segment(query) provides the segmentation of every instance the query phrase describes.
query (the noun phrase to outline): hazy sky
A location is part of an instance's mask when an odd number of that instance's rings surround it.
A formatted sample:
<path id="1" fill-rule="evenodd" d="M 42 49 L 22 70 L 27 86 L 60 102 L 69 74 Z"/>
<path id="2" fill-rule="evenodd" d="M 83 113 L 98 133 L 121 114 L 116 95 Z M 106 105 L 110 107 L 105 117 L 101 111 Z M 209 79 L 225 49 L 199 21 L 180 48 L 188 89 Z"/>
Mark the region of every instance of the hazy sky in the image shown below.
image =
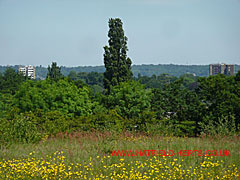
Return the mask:
<path id="1" fill-rule="evenodd" d="M 222 62 L 240 64 L 240 0 L 0 0 L 0 65 L 28 64 L 48 66 L 54 60 L 60 65 L 71 66 L 103 65 L 103 46 L 107 45 L 108 19 L 117 17 L 122 18 L 125 34 L 128 38 L 128 55 L 132 60 L 133 64 L 205 64 Z"/>

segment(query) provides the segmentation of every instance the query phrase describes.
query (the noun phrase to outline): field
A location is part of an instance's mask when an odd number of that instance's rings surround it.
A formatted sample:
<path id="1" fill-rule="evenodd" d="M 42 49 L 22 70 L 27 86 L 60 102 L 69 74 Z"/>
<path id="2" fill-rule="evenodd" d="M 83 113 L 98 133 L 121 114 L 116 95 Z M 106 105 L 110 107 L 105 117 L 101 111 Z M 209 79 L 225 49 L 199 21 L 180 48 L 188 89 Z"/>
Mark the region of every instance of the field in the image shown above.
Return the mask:
<path id="1" fill-rule="evenodd" d="M 199 138 L 150 136 L 142 134 L 135 134 L 126 132 L 120 134 L 108 132 L 103 133 L 97 132 L 76 132 L 78 133 L 66 134 L 60 133 L 53 137 L 44 137 L 39 144 L 13 144 L 8 147 L 2 147 L 0 153 L 0 179 L 239 179 L 240 159 L 240 141 L 239 137 L 210 138 L 198 137 Z M 204 152 L 207 150 L 218 150 L 228 150 L 229 154 L 222 156 L 198 156 L 198 154 L 181 154 L 170 156 L 162 156 L 164 153 L 152 155 L 149 151 L 144 152 L 143 150 L 171 150 L 175 152 L 182 150 L 201 150 Z M 134 150 L 142 153 L 132 156 L 113 156 L 114 150 Z"/>

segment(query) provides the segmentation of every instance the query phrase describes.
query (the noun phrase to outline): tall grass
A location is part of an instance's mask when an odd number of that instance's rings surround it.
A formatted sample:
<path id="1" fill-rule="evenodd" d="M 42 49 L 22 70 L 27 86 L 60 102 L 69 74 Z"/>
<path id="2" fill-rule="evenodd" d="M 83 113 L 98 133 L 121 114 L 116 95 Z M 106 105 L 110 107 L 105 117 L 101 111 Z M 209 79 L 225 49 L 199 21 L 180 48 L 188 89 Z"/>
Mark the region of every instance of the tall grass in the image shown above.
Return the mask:
<path id="1" fill-rule="evenodd" d="M 240 138 L 237 136 L 219 138 L 219 139 L 201 136 L 197 138 L 179 137 L 166 137 L 158 135 L 151 136 L 139 133 L 134 134 L 129 132 L 118 133 L 110 132 L 98 132 L 94 131 L 92 132 L 59 133 L 55 136 L 46 136 L 37 144 L 17 143 L 13 144 L 6 148 L 2 146 L 0 153 L 0 159 L 14 159 L 27 157 L 31 152 L 35 152 L 34 156 L 37 158 L 41 158 L 48 154 L 52 154 L 57 151 L 63 151 L 66 156 L 66 163 L 76 163 L 87 162 L 90 157 L 94 158 L 98 156 L 102 157 L 107 156 L 111 156 L 113 150 L 175 150 L 173 151 L 182 150 L 200 150 L 204 151 L 209 150 L 230 150 L 230 156 L 217 156 L 213 158 L 217 161 L 224 161 L 226 166 L 228 165 L 235 164 L 240 168 Z M 177 158 L 180 163 L 183 158 L 183 166 L 193 166 L 198 164 L 203 161 L 203 157 L 187 156 L 186 157 L 180 156 L 178 157 L 174 156 L 171 158 Z M 137 157 L 124 157 L 125 161 L 140 160 L 145 160 L 152 157 L 139 156 Z M 115 162 L 119 157 L 112 157 L 110 161 Z"/>

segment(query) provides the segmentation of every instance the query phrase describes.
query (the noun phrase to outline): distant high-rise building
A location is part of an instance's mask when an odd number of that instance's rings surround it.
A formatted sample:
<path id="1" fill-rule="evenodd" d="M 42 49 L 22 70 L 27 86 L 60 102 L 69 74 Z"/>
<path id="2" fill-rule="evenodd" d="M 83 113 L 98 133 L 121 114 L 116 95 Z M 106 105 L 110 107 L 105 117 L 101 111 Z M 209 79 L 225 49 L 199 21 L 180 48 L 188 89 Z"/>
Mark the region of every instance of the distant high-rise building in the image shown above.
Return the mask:
<path id="1" fill-rule="evenodd" d="M 234 65 L 232 64 L 210 64 L 209 67 L 209 74 L 211 75 L 215 75 L 220 73 L 221 74 L 230 75 L 234 75 Z"/>
<path id="2" fill-rule="evenodd" d="M 29 79 L 35 79 L 35 66 L 30 65 L 28 66 L 19 66 L 19 71 L 21 74 L 22 72 L 24 76 L 27 76 L 31 78 Z"/>

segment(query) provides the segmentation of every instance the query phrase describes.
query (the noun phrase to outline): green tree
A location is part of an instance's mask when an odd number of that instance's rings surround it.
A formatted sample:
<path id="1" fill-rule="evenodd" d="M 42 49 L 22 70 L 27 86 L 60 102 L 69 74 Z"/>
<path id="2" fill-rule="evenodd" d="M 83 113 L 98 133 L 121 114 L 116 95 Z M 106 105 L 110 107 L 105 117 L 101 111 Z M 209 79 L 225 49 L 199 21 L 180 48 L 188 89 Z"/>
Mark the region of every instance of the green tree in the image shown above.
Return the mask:
<path id="1" fill-rule="evenodd" d="M 57 66 L 57 63 L 56 62 L 52 62 L 51 68 L 49 65 L 48 67 L 48 71 L 47 78 L 51 79 L 52 80 L 58 81 L 58 80 L 63 78 L 63 74 L 61 72 L 61 67 Z"/>
<path id="2" fill-rule="evenodd" d="M 199 88 L 198 86 L 197 92 L 201 100 L 205 105 L 206 106 L 206 110 L 203 116 L 206 121 L 205 123 L 208 124 L 209 119 L 215 123 L 219 123 L 219 119 L 223 118 L 222 117 L 226 118 L 230 118 L 233 116 L 236 120 L 236 125 L 240 124 L 239 116 L 240 108 L 240 83 L 238 82 L 236 77 L 232 76 L 226 76 L 222 74 L 219 74 L 215 76 L 210 76 L 207 78 L 199 78 L 198 82 L 199 84 Z"/>
<path id="3" fill-rule="evenodd" d="M 181 135 L 186 134 L 191 136 L 199 132 L 197 128 L 198 123 L 201 119 L 201 113 L 202 105 L 197 95 L 194 91 L 191 91 L 184 86 L 184 79 L 180 78 L 174 82 L 164 85 L 163 89 L 153 89 L 153 97 L 151 103 L 151 107 L 152 111 L 156 113 L 156 117 L 158 120 L 166 125 L 172 125 L 176 128 L 175 135 Z"/>
<path id="4" fill-rule="evenodd" d="M 20 85 L 24 80 L 25 82 L 26 77 L 25 77 L 21 74 L 17 73 L 14 69 L 10 68 L 6 69 L 6 70 L 2 76 L 0 76 L 0 92 L 14 94 L 18 89 Z"/>
<path id="5" fill-rule="evenodd" d="M 104 85 L 105 89 L 109 92 L 111 86 L 119 85 L 122 82 L 128 81 L 132 79 L 131 64 L 132 64 L 131 59 L 127 57 L 127 38 L 124 34 L 124 31 L 122 27 L 122 23 L 120 19 L 119 18 L 113 19 L 111 18 L 109 21 L 109 33 L 108 31 L 109 42 L 108 40 L 109 46 L 104 47 L 105 52 L 104 57 L 104 62 L 106 70 L 104 73 Z"/>
<path id="6" fill-rule="evenodd" d="M 124 82 L 120 83 L 120 85 L 112 87 L 110 94 L 106 97 L 105 106 L 109 109 L 116 109 L 117 111 L 121 116 L 129 119 L 138 118 L 140 117 L 142 112 L 150 111 L 150 103 L 152 95 L 152 93 L 150 89 L 146 90 L 143 85 L 137 82 L 133 81 L 128 81 L 130 82 Z"/>
<path id="7" fill-rule="evenodd" d="M 69 115 L 70 116 L 80 116 L 84 115 L 86 116 L 92 114 L 93 103 L 91 102 L 90 95 L 90 91 L 88 87 L 84 86 L 80 88 L 76 86 L 74 82 L 70 82 L 66 79 L 62 79 L 56 82 L 55 81 L 51 81 L 47 79 L 42 81 L 28 81 L 22 84 L 19 90 L 15 95 L 14 100 L 14 105 L 19 108 L 21 112 L 27 112 L 31 111 L 34 112 L 39 109 L 43 110 L 44 112 L 53 111 L 55 110 Z"/>

